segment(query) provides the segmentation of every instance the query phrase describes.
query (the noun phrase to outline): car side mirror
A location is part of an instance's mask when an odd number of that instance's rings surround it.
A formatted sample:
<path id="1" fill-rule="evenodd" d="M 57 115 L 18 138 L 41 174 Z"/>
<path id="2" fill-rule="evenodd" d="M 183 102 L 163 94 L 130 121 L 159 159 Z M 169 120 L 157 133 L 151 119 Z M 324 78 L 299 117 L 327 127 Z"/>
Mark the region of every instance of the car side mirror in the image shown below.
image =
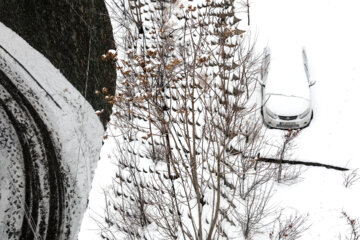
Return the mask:
<path id="1" fill-rule="evenodd" d="M 316 81 L 312 80 L 314 81 L 310 81 L 309 83 L 309 87 L 311 87 L 316 84 Z"/>
<path id="2" fill-rule="evenodd" d="M 262 87 L 265 87 L 265 82 L 261 80 L 258 80 L 258 81 Z"/>

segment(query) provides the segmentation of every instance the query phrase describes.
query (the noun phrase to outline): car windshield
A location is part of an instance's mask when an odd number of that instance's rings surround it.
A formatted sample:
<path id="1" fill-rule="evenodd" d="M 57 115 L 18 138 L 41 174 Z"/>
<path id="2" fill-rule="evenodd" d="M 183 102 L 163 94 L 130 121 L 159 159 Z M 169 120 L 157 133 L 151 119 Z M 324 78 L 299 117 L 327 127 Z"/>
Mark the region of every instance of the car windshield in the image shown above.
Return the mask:
<path id="1" fill-rule="evenodd" d="M 271 110 L 274 114 L 282 116 L 295 116 L 301 114 L 307 110 L 310 106 L 310 100 L 305 98 L 291 95 L 275 94 L 269 94 L 265 95 L 266 99 L 265 100 L 265 104 L 266 108 Z"/>

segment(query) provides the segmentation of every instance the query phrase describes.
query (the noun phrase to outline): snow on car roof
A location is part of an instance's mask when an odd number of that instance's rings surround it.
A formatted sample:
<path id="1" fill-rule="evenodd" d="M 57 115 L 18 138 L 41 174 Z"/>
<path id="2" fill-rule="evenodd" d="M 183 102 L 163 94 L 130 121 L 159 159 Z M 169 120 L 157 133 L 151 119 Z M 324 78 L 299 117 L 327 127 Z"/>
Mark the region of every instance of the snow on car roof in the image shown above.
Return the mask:
<path id="1" fill-rule="evenodd" d="M 305 73 L 302 52 L 303 47 L 299 46 L 294 46 L 290 44 L 282 44 L 277 44 L 269 47 L 271 56 L 270 59 L 270 63 L 268 71 L 268 77 L 267 77 L 265 90 L 266 94 L 276 93 L 277 94 L 292 95 L 308 99 L 310 99 L 310 93 L 307 78 Z"/>

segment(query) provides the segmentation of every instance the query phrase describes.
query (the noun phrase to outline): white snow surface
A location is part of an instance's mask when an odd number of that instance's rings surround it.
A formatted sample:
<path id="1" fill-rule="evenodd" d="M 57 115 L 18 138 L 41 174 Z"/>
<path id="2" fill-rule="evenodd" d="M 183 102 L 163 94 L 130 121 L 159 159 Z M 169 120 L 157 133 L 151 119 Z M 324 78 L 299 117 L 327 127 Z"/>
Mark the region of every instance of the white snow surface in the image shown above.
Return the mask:
<path id="1" fill-rule="evenodd" d="M 267 107 L 269 109 L 274 113 L 281 116 L 296 116 L 304 113 L 308 108 L 309 110 L 310 102 L 308 99 L 305 99 L 297 97 L 289 96 L 277 95 L 273 94 L 275 95 L 268 95 L 264 96 L 264 100 L 265 104 Z"/>
<path id="2" fill-rule="evenodd" d="M 252 32 L 258 34 L 258 43 L 259 53 L 267 45 L 271 43 L 285 43 L 290 40 L 295 46 L 306 46 L 312 78 L 318 82 L 311 88 L 312 102 L 314 117 L 309 127 L 303 130 L 296 140 L 297 147 L 293 152 L 292 158 L 304 161 L 318 162 L 355 169 L 360 167 L 357 151 L 358 143 L 357 138 L 360 134 L 360 128 L 357 127 L 360 111 L 356 106 L 360 101 L 360 68 L 358 59 L 360 54 L 360 35 L 358 30 L 360 2 L 356 0 L 347 0 L 341 2 L 337 0 L 258 0 L 252 2 L 251 9 Z M 341 212 L 346 211 L 352 218 L 360 218 L 360 182 L 355 183 L 350 189 L 343 186 L 344 179 L 341 172 L 324 168 L 310 167 L 301 175 L 302 181 L 293 185 L 278 185 L 275 190 L 273 202 L 277 203 L 277 207 L 286 208 L 296 214 L 308 214 L 310 227 L 299 240 L 327 240 L 338 239 L 340 233 L 343 237 L 349 230 L 345 220 L 341 216 Z M 112 178 L 115 174 L 115 165 L 111 162 L 110 157 L 115 149 L 113 139 L 109 138 L 104 145 L 99 166 L 96 172 L 90 197 L 90 206 L 83 223 L 79 240 L 92 239 L 101 239 L 98 228 L 90 217 L 103 213 L 104 202 L 101 187 L 110 183 Z M 283 131 L 279 130 L 268 130 L 268 134 L 272 139 L 274 143 L 279 142 Z M 263 237 L 259 236 L 255 239 L 268 239 L 266 232 Z"/>
<path id="3" fill-rule="evenodd" d="M 360 1 L 350 0 L 341 2 L 336 0 L 296 0 L 292 1 L 282 0 L 258 0 L 253 2 L 252 19 L 258 34 L 258 48 L 262 49 L 273 42 L 283 43 L 292 40 L 294 45 L 306 47 L 309 64 L 313 79 L 318 82 L 311 88 L 312 104 L 314 112 L 314 118 L 309 127 L 303 130 L 296 141 L 297 147 L 293 152 L 292 158 L 305 161 L 318 162 L 355 169 L 360 167 L 357 151 L 358 143 L 357 137 L 360 133 L 360 129 L 355 124 L 360 116 L 360 110 L 356 107 L 360 100 L 358 92 L 360 88 L 360 68 L 358 59 L 360 52 L 360 35 L 357 30 L 357 25 L 360 21 L 360 16 L 357 11 L 360 7 Z M 345 223 L 345 219 L 341 218 L 341 211 L 346 211 L 352 218 L 360 218 L 360 182 L 356 183 L 352 188 L 344 188 L 342 175 L 339 171 L 311 167 L 302 176 L 303 181 L 291 186 L 279 186 L 274 197 L 281 207 L 292 209 L 300 214 L 309 214 L 310 229 L 303 234 L 300 240 L 308 240 L 338 239 L 340 233 L 344 236 L 349 230 Z M 283 132 L 279 130 L 267 130 L 276 142 Z"/>
<path id="4" fill-rule="evenodd" d="M 266 82 L 265 93 L 270 94 L 283 94 L 296 96 L 301 97 L 308 99 L 310 98 L 310 94 L 308 85 L 308 81 L 306 77 L 303 61 L 302 50 L 301 46 L 293 46 L 285 43 L 282 47 L 270 47 L 274 45 L 269 45 L 270 51 L 271 49 L 270 63 L 268 71 L 268 76 Z M 259 34 L 261 35 L 261 31 Z"/>
<path id="5" fill-rule="evenodd" d="M 31 77 L 24 71 L 20 65 L 0 49 L 1 53 L 0 61 L 6 62 L 11 68 L 2 69 L 18 88 L 28 99 L 39 113 L 52 135 L 53 140 L 57 146 L 61 145 L 60 152 L 63 166 L 70 180 L 70 184 L 74 189 L 77 197 L 71 200 L 74 204 L 65 208 L 64 212 L 68 211 L 73 213 L 68 223 L 72 226 L 70 239 L 75 239 L 79 230 L 79 226 L 87 203 L 88 194 L 90 190 L 92 178 L 99 158 L 99 153 L 102 145 L 103 129 L 102 125 L 93 108 L 80 93 L 43 55 L 33 48 L 23 39 L 10 29 L 0 22 L 0 44 L 24 66 L 61 107 L 61 110 L 55 104 Z M 4 213 L 0 212 L 0 216 Z"/>

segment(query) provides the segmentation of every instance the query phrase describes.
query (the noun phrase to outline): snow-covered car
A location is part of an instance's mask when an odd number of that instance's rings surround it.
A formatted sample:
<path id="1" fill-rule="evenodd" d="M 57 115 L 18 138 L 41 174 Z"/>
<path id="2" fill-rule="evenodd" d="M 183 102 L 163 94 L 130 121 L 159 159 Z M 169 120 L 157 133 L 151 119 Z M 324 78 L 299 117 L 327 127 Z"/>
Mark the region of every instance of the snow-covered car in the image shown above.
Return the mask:
<path id="1" fill-rule="evenodd" d="M 268 46 L 264 51 L 264 57 L 262 63 L 261 74 L 261 78 L 260 82 L 262 87 L 262 107 L 261 111 L 265 125 L 270 128 L 287 129 L 294 129 L 303 128 L 309 125 L 313 116 L 313 112 L 311 104 L 310 87 L 315 84 L 315 81 L 311 81 L 306 52 L 304 48 L 289 48 L 291 49 L 278 48 L 279 51 L 270 51 Z"/>

